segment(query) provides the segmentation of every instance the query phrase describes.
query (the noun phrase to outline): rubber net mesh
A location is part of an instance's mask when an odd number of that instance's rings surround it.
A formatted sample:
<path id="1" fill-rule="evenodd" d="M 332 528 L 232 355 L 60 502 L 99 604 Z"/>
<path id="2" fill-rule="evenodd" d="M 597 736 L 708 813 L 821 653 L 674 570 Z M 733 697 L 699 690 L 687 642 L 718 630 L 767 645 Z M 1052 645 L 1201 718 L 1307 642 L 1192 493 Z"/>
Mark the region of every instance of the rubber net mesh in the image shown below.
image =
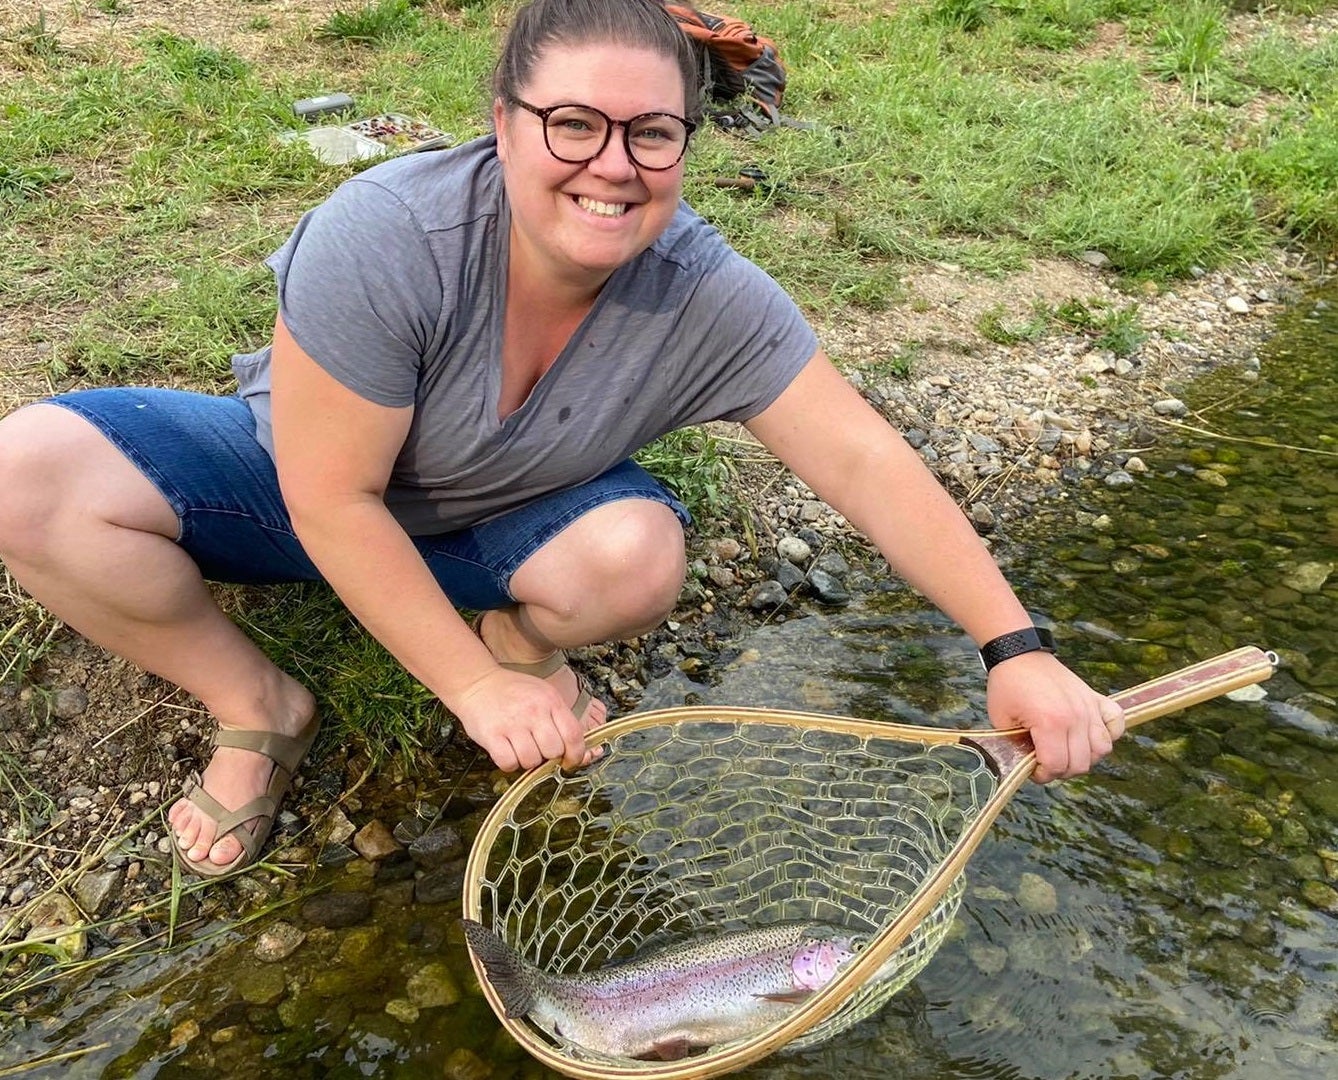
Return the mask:
<path id="1" fill-rule="evenodd" d="M 708 720 L 658 724 L 614 738 L 601 761 L 572 775 L 554 773 L 528 792 L 496 832 L 481 875 L 482 919 L 529 959 L 552 971 L 571 974 L 622 959 L 667 941 L 791 920 L 821 920 L 847 927 L 865 939 L 893 920 L 982 809 L 998 782 L 982 753 L 970 745 L 938 745 L 750 720 Z M 927 963 L 957 913 L 963 883 L 960 877 L 874 980 L 867 981 L 834 1014 L 789 1044 L 792 1048 L 821 1042 L 876 1011 Z M 604 1057 L 549 1034 L 552 1043 L 573 1059 L 655 1069 L 655 1063 Z"/>

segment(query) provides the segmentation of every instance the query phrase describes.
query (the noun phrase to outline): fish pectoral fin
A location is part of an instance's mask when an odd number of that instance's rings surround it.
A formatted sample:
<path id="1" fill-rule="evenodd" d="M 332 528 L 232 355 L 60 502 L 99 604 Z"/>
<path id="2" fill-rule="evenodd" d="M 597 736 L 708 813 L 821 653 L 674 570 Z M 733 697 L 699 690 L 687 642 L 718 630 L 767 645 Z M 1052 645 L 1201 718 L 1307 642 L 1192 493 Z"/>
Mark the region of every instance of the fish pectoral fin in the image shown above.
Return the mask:
<path id="1" fill-rule="evenodd" d="M 806 989 L 796 989 L 791 991 L 754 995 L 764 1000 L 790 1004 L 800 1004 L 812 996 L 813 991 Z"/>
<path id="2" fill-rule="evenodd" d="M 687 1057 L 694 1045 L 685 1037 L 678 1037 L 654 1043 L 646 1053 L 636 1057 L 641 1060 L 675 1061 Z"/>

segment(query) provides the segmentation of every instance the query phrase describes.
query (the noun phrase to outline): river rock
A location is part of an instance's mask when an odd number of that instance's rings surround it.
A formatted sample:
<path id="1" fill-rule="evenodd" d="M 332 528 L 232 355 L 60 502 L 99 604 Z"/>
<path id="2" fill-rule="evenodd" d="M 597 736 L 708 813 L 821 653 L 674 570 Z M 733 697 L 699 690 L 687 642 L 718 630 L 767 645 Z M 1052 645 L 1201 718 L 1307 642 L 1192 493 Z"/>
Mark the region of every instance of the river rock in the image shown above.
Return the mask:
<path id="1" fill-rule="evenodd" d="M 407 1026 L 416 1023 L 420 1015 L 420 1009 L 408 999 L 396 998 L 387 1001 L 384 1007 L 386 1014 L 399 1021 Z"/>
<path id="2" fill-rule="evenodd" d="M 89 918 L 96 920 L 107 910 L 109 904 L 119 896 L 125 879 L 124 870 L 118 868 L 83 874 L 75 884 L 73 890 L 76 902 Z"/>
<path id="3" fill-rule="evenodd" d="M 66 720 L 75 718 L 83 714 L 87 710 L 89 703 L 88 695 L 82 688 L 75 686 L 66 686 L 57 691 L 52 702 L 52 711 L 57 718 Z"/>
<path id="4" fill-rule="evenodd" d="M 387 858 L 403 850 L 402 846 L 393 836 L 389 828 L 383 822 L 374 819 L 357 832 L 353 839 L 353 848 L 367 861 L 376 861 Z"/>
<path id="5" fill-rule="evenodd" d="M 738 540 L 726 537 L 724 538 L 714 538 L 704 541 L 703 546 L 708 556 L 720 562 L 734 561 L 742 554 L 742 546 Z"/>
<path id="6" fill-rule="evenodd" d="M 409 853 L 415 863 L 426 869 L 440 867 L 458 858 L 464 851 L 464 844 L 458 829 L 450 825 L 443 825 L 432 829 L 420 836 L 409 845 Z"/>
<path id="7" fill-rule="evenodd" d="M 773 610 L 785 604 L 788 598 L 785 588 L 776 580 L 767 580 L 757 584 L 749 593 L 747 603 L 750 609 L 756 611 L 768 611 Z"/>
<path id="8" fill-rule="evenodd" d="M 1306 562 L 1291 567 L 1284 573 L 1282 580 L 1284 584 L 1300 593 L 1307 594 L 1317 594 L 1323 589 L 1334 568 L 1332 563 Z"/>
<path id="9" fill-rule="evenodd" d="M 463 1047 L 457 1047 L 447 1058 L 444 1065 L 444 1074 L 447 1080 L 487 1080 L 493 1073 L 492 1067 L 473 1051 Z"/>
<path id="10" fill-rule="evenodd" d="M 345 844 L 353 837 L 357 830 L 355 826 L 338 806 L 332 808 L 327 812 L 318 829 L 318 836 L 325 844 Z"/>
<path id="11" fill-rule="evenodd" d="M 1051 883 L 1034 873 L 1026 872 L 1020 876 L 1017 894 L 1017 902 L 1028 914 L 1043 915 L 1053 915 L 1058 909 L 1058 901 L 1056 889 Z"/>
<path id="12" fill-rule="evenodd" d="M 1185 403 L 1178 398 L 1161 399 L 1153 403 L 1153 410 L 1157 415 L 1179 417 L 1187 415 L 1189 411 Z"/>
<path id="13" fill-rule="evenodd" d="M 1106 486 L 1115 489 L 1127 488 L 1133 486 L 1136 482 L 1133 476 L 1125 470 L 1120 469 L 1113 471 L 1106 475 L 1104 482 Z"/>
<path id="14" fill-rule="evenodd" d="M 293 954 L 306 938 L 306 933 L 294 925 L 285 921 L 279 921 L 266 928 L 258 937 L 254 953 L 257 959 L 266 963 L 272 963 L 284 960 Z"/>
<path id="15" fill-rule="evenodd" d="M 843 579 L 850 573 L 850 567 L 848 563 L 838 552 L 828 551 L 819 556 L 814 562 L 813 567 Z"/>
<path id="16" fill-rule="evenodd" d="M 1251 307 L 1248 301 L 1239 295 L 1232 295 L 1227 297 L 1223 304 L 1226 310 L 1234 314 L 1242 315 L 1250 313 Z"/>
<path id="17" fill-rule="evenodd" d="M 809 583 L 818 599 L 829 605 L 838 606 L 847 604 L 851 601 L 851 596 L 844 586 L 835 576 L 820 569 L 814 568 L 809 575 Z"/>
<path id="18" fill-rule="evenodd" d="M 788 595 L 806 584 L 807 576 L 803 570 L 792 563 L 782 561 L 776 566 L 773 578 Z"/>
<path id="19" fill-rule="evenodd" d="M 737 577 L 734 571 L 729 567 L 720 565 L 711 565 L 707 567 L 706 576 L 713 586 L 719 589 L 728 589 L 737 584 Z"/>
<path id="20" fill-rule="evenodd" d="M 1008 954 L 1006 949 L 998 946 L 983 944 L 973 945 L 968 950 L 968 956 L 979 972 L 986 977 L 993 977 L 1003 971 L 1007 964 Z"/>
<path id="21" fill-rule="evenodd" d="M 439 962 L 425 964 L 409 977 L 406 988 L 408 999 L 420 1009 L 454 1005 L 461 1000 L 461 991 L 447 965 Z"/>
<path id="22" fill-rule="evenodd" d="M 781 559 L 796 565 L 803 565 L 809 560 L 812 554 L 812 550 L 809 544 L 800 538 L 787 536 L 780 539 L 777 544 L 776 550 Z"/>
<path id="23" fill-rule="evenodd" d="M 1338 890 L 1323 881 L 1310 880 L 1303 883 L 1301 887 L 1302 898 L 1311 906 L 1332 915 L 1338 915 Z"/>
<path id="24" fill-rule="evenodd" d="M 437 904 L 451 902 L 460 898 L 464 882 L 464 862 L 458 861 L 426 871 L 415 883 L 414 900 L 420 904 Z"/>
<path id="25" fill-rule="evenodd" d="M 53 893 L 40 900 L 29 913 L 31 928 L 25 938 L 30 941 L 41 941 L 59 952 L 62 962 L 74 962 L 84 959 L 88 951 L 88 939 L 82 915 L 73 902 L 62 893 Z"/>
<path id="26" fill-rule="evenodd" d="M 364 922 L 371 915 L 372 901 L 370 896 L 363 892 L 328 892 L 314 897 L 303 904 L 301 913 L 304 920 L 313 925 L 333 929 L 352 927 Z"/>
<path id="27" fill-rule="evenodd" d="M 286 976 L 282 967 L 267 965 L 246 965 L 239 968 L 233 978 L 233 986 L 242 1000 L 249 1005 L 264 1006 L 273 1006 L 284 998 L 287 992 Z"/>

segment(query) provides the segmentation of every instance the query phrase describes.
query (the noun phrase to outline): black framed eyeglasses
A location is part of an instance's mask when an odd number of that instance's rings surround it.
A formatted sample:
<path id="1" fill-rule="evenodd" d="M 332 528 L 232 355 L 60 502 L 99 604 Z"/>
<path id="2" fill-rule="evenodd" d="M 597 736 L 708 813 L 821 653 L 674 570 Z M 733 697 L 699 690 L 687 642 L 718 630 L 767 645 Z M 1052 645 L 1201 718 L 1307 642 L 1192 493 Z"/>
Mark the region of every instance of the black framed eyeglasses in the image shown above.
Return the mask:
<path id="1" fill-rule="evenodd" d="M 607 146 L 613 127 L 622 126 L 624 146 L 629 158 L 638 166 L 653 171 L 662 171 L 674 167 L 683 157 L 690 137 L 697 125 L 682 117 L 666 112 L 644 113 L 626 120 L 615 120 L 594 107 L 573 103 L 563 103 L 543 109 L 511 96 L 511 102 L 538 117 L 542 122 L 546 147 L 553 157 L 566 163 L 583 164 L 599 156 Z"/>

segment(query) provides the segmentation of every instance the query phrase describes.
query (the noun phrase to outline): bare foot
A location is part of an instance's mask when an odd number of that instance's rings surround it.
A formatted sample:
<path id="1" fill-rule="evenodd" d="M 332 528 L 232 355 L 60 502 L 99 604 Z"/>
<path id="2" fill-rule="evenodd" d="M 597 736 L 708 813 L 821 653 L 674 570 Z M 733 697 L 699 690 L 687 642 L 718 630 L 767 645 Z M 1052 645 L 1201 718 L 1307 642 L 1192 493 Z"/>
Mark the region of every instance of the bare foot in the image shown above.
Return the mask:
<path id="1" fill-rule="evenodd" d="M 499 663 L 536 663 L 547 659 L 556 651 L 552 645 L 537 646 L 524 635 L 512 614 L 515 609 L 500 609 L 484 613 L 475 624 L 477 632 Z M 564 664 L 544 679 L 557 689 L 564 702 L 574 706 L 582 690 L 580 679 L 570 665 Z M 603 724 L 607 717 L 607 707 L 604 702 L 593 696 L 579 719 L 585 731 Z"/>
<path id="2" fill-rule="evenodd" d="M 201 785 L 207 793 L 229 810 L 239 808 L 266 792 L 275 764 L 269 757 L 254 751 L 230 747 L 217 747 L 201 778 Z M 177 846 L 189 861 L 199 863 L 206 859 L 217 866 L 226 866 L 236 859 L 243 849 L 237 837 L 231 834 L 216 838 L 216 822 L 199 807 L 183 796 L 170 808 L 168 818 Z M 315 712 L 314 700 L 309 692 L 294 682 L 300 692 L 278 716 L 256 730 L 273 731 L 293 738 L 306 728 Z M 245 725 L 229 723 L 223 726 L 229 729 L 246 729 Z M 246 823 L 247 829 L 254 829 L 257 818 Z"/>

